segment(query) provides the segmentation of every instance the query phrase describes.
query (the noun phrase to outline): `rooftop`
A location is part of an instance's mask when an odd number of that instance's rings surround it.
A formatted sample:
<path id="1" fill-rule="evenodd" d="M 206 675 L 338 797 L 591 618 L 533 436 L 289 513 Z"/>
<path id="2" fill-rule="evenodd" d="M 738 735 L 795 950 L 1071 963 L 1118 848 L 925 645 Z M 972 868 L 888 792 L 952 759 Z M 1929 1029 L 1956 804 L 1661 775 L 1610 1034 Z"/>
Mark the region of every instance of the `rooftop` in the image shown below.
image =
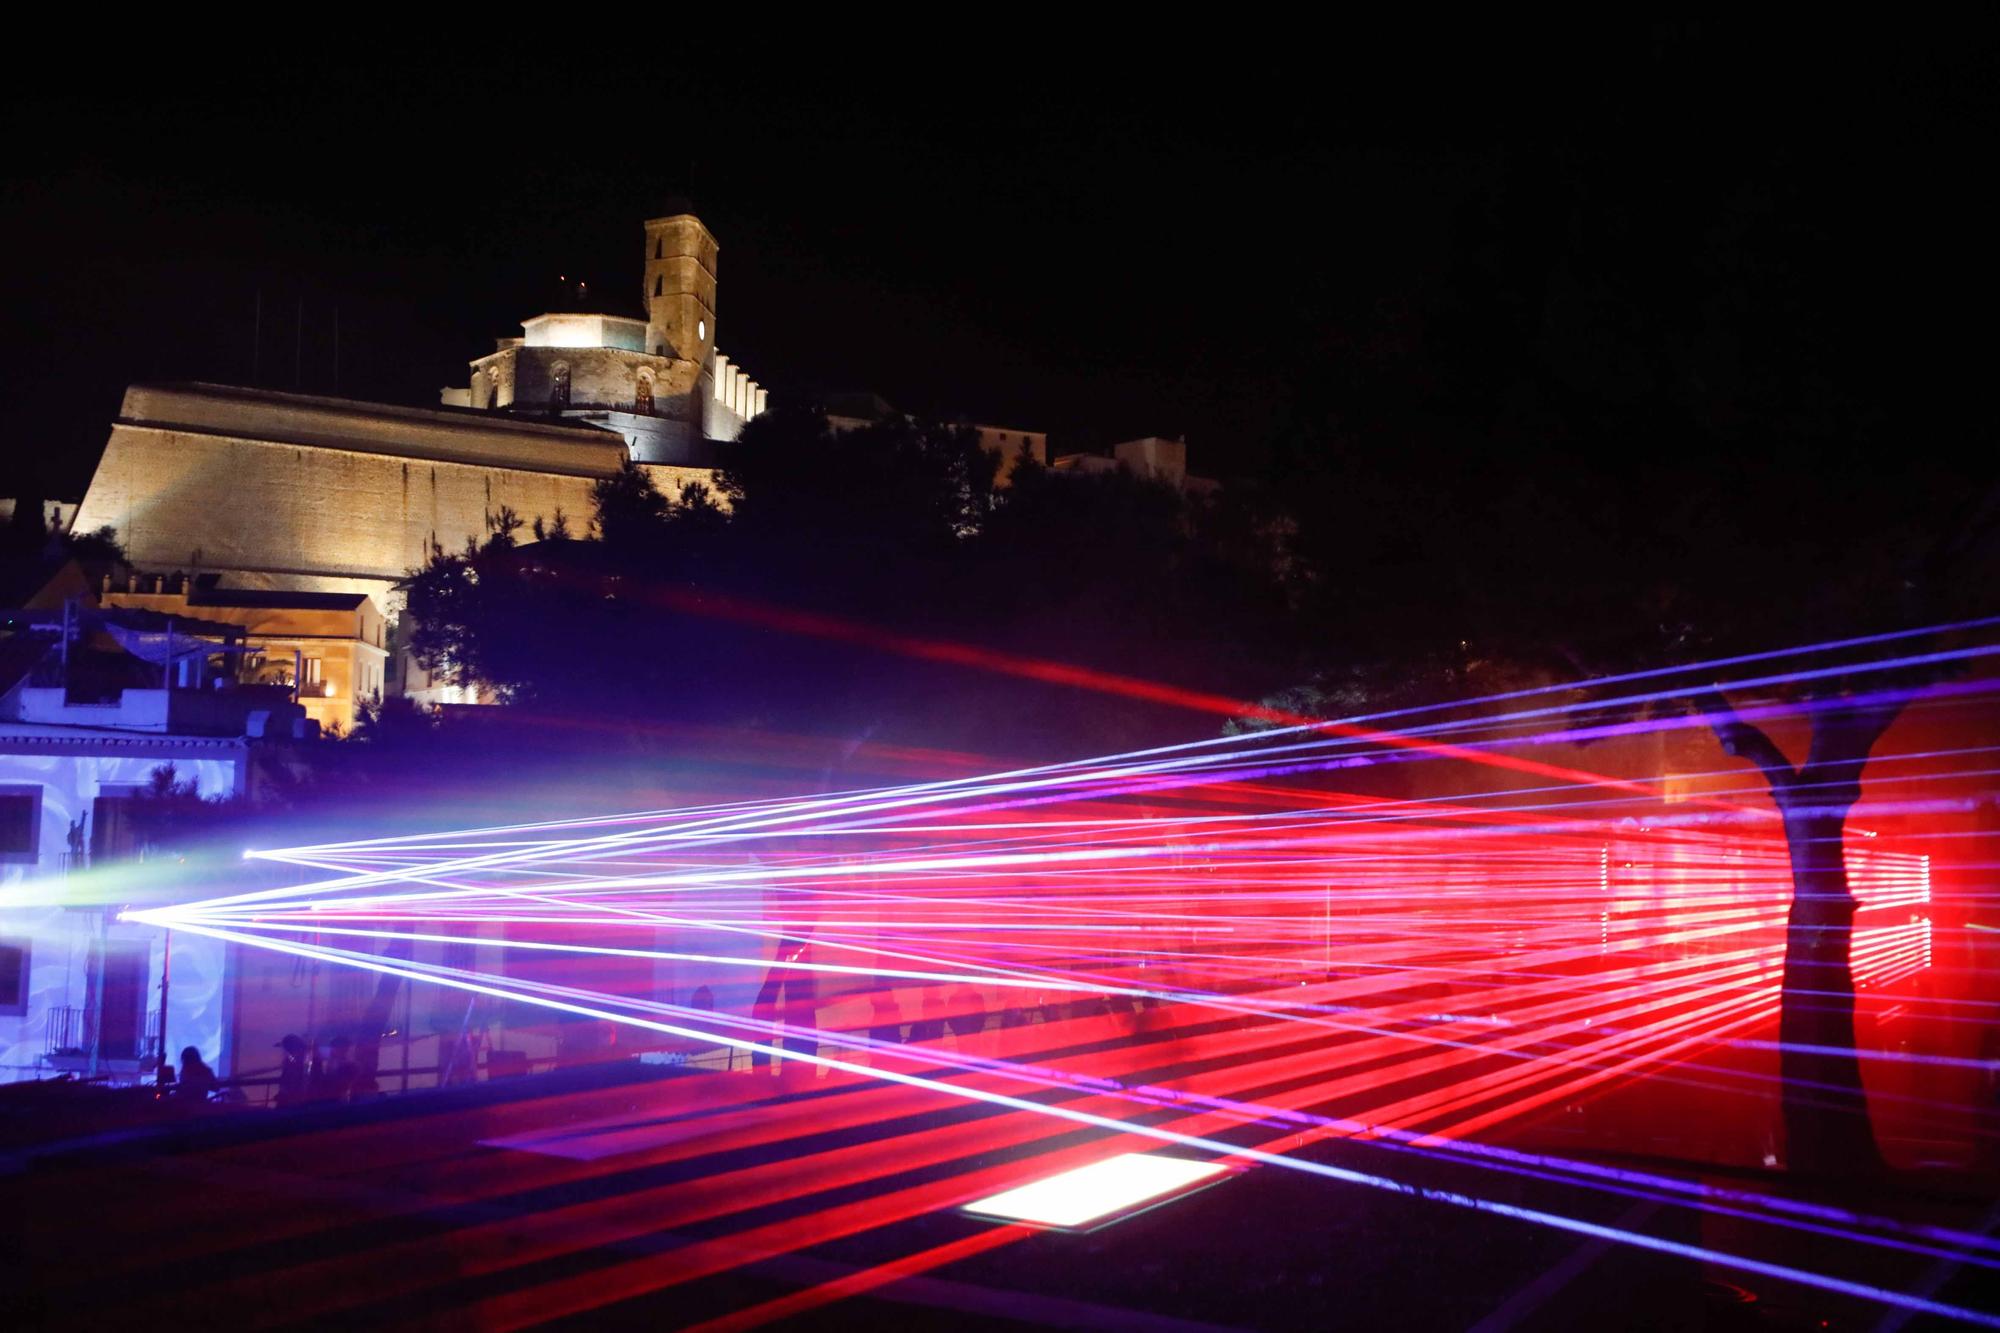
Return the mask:
<path id="1" fill-rule="evenodd" d="M 607 475 L 616 471 L 626 457 L 622 439 L 595 426 L 553 419 L 536 419 L 449 407 L 418 407 L 208 383 L 135 383 L 126 392 L 118 424 L 364 453 L 589 476 Z"/>
<path id="2" fill-rule="evenodd" d="M 346 611 L 356 610 L 369 599 L 365 593 L 317 592 L 286 590 L 265 590 L 213 587 L 194 589 L 189 596 L 189 605 L 195 607 L 292 609 Z"/>

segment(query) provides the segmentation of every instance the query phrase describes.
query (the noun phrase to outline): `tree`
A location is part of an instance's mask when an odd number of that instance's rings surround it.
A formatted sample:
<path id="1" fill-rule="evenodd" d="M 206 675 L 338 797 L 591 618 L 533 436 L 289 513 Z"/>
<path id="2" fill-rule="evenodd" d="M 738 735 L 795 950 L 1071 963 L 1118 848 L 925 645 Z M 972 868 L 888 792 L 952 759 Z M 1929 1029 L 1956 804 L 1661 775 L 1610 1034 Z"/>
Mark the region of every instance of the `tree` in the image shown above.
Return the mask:
<path id="1" fill-rule="evenodd" d="M 1272 534 L 1231 497 L 1193 498 L 1163 480 L 1121 469 L 1094 474 L 1055 471 L 1028 463 L 1016 467 L 970 556 L 973 566 L 968 581 L 979 593 L 951 608 L 944 622 L 955 637 L 1014 653 L 1231 697 L 1254 697 L 1301 672 L 1301 621 L 1290 611 L 1277 575 Z M 964 681 L 964 692 L 1007 710 L 1009 753 L 1063 757 L 1120 750 L 1187 733 L 1197 722 L 1180 710 L 1103 693 L 1051 689 L 1037 681 L 990 678 Z M 950 701 L 963 714 L 963 699 Z"/>
<path id="2" fill-rule="evenodd" d="M 949 597 L 950 579 L 963 562 L 963 543 L 983 531 L 993 511 L 997 458 L 981 448 L 972 430 L 896 416 L 856 429 L 833 432 L 822 413 L 782 407 L 751 421 L 724 461 L 717 485 L 729 504 L 729 571 L 736 592 L 794 607 L 911 621 Z"/>
<path id="3" fill-rule="evenodd" d="M 171 762 L 152 768 L 145 786 L 139 790 L 128 814 L 141 856 L 165 850 L 186 851 L 216 838 L 250 813 L 248 793 L 211 797 L 204 797 L 195 778 L 182 779 Z"/>
<path id="4" fill-rule="evenodd" d="M 1763 775 L 1781 817 L 1792 871 L 1793 893 L 1788 915 L 1779 1029 L 1781 1086 L 1787 1162 L 1794 1169 L 1822 1172 L 1873 1170 L 1882 1162 L 1872 1131 L 1855 1043 L 1855 991 L 1850 955 L 1856 904 L 1844 860 L 1847 818 L 1861 795 L 1861 778 L 1874 746 L 1915 693 L 1908 686 L 1884 691 L 1816 691 L 1810 705 L 1811 739 L 1806 761 L 1795 766 L 1765 731 L 1742 718 L 1718 690 L 1700 695 L 1698 704 L 1726 754 L 1751 761 Z"/>
<path id="5" fill-rule="evenodd" d="M 0 597 L 8 606 L 18 605 L 45 587 L 67 561 L 75 560 L 92 581 L 124 563 L 127 556 L 114 528 L 107 525 L 83 534 L 48 528 L 40 501 L 25 497 L 17 502 L 12 518 L 0 528 Z"/>
<path id="6" fill-rule="evenodd" d="M 658 490 L 649 474 L 636 462 L 626 460 L 618 473 L 593 483 L 592 500 L 596 515 L 594 530 L 601 540 L 614 547 L 627 548 L 643 545 L 655 537 L 668 516 L 669 502 Z"/>
<path id="7" fill-rule="evenodd" d="M 1748 140 L 1721 154 L 1665 139 L 1638 155 L 1623 132 L 1602 144 L 1509 151 L 1454 217 L 1446 280 L 1390 298 L 1301 350 L 1287 432 L 1276 443 L 1272 507 L 1285 523 L 1293 602 L 1323 644 L 1303 679 L 1334 695 L 1353 677 L 1383 682 L 1377 707 L 1408 693 L 1399 672 L 1447 698 L 1458 661 L 1505 662 L 1587 686 L 1591 677 L 1992 614 L 2000 581 L 1992 540 L 2000 493 L 1992 450 L 1966 452 L 1961 441 L 1991 435 L 1995 405 L 1939 369 L 1940 345 L 1902 337 L 1890 285 L 1845 279 L 1856 246 L 1852 213 L 1830 207 L 1840 173 L 1776 170 Z M 1794 1166 L 1834 1170 L 1876 1162 L 1855 1055 L 1848 945 L 1853 909 L 1840 842 L 1875 745 L 1925 678 L 1871 674 L 1819 656 L 1813 673 L 1758 700 L 1797 708 L 1811 731 L 1801 759 L 1785 755 L 1740 696 L 1731 706 L 1714 676 L 1693 679 L 1703 725 L 1764 776 L 1784 828 L 1794 881 L 1781 1031 L 1785 1121 Z"/>
<path id="8" fill-rule="evenodd" d="M 126 552 L 118 538 L 116 529 L 108 524 L 86 533 L 65 533 L 61 539 L 69 555 L 89 568 L 94 569 L 123 564 L 126 560 Z"/>
<path id="9" fill-rule="evenodd" d="M 1958 670 L 1961 658 L 1950 649 L 1971 630 L 1926 629 L 1951 622 L 1974 624 L 2000 607 L 2000 487 L 1953 506 L 1956 513 L 1932 530 L 1891 529 L 1869 541 L 1852 538 L 1823 566 L 1819 583 L 1799 580 L 1791 607 L 1761 607 L 1760 627 L 1789 623 L 1794 634 L 1821 639 L 1899 629 L 1920 631 L 1899 641 L 1895 664 L 1881 670 L 1867 662 L 1867 646 L 1812 653 L 1797 670 L 1795 683 L 1780 692 L 1808 719 L 1810 735 L 1804 760 L 1795 764 L 1765 729 L 1744 718 L 1719 688 L 1698 693 L 1693 702 L 1727 754 L 1752 763 L 1762 774 L 1782 822 L 1792 874 L 1780 1016 L 1780 1071 L 1788 1163 L 1796 1169 L 1839 1173 L 1879 1169 L 1883 1161 L 1873 1136 L 1855 1043 L 1851 950 L 1856 907 L 1845 859 L 1847 821 L 1862 793 L 1862 780 L 1877 743 L 1924 689 Z M 1735 642 L 1747 640 L 1739 620 Z"/>
<path id="10" fill-rule="evenodd" d="M 1260 517 L 1228 502 L 1191 500 L 1173 487 L 1122 471 L 1096 477 L 1021 466 L 1004 492 L 993 487 L 997 461 L 968 430 L 898 417 L 836 434 L 819 413 L 779 409 L 756 419 L 726 456 L 717 498 L 698 485 L 666 497 L 635 464 L 596 486 L 593 539 L 566 539 L 547 527 L 519 541 L 519 524 L 497 515 L 485 541 L 433 556 L 406 581 L 411 647 L 426 667 L 543 712 L 684 720 L 693 702 L 703 723 L 1025 754 L 1067 755 L 1189 733 L 1192 722 L 1174 710 L 953 664 L 907 650 L 910 639 L 949 640 L 970 647 L 1158 678 L 1188 687 L 1254 692 L 1292 670 L 1289 621 Z"/>
<path id="11" fill-rule="evenodd" d="M 1779 1013 L 1779 1078 L 1788 1167 L 1822 1174 L 1880 1170 L 1856 1045 L 1852 939 L 1857 907 L 1844 854 L 1849 822 L 1878 742 L 1915 699 L 1955 668 L 1959 639 L 1981 631 L 1931 628 L 1975 623 L 2000 609 L 2000 490 L 1946 506 L 1934 521 L 1845 530 L 1804 548 L 1759 546 L 1763 531 L 1709 532 L 1707 556 L 1681 579 L 1610 604 L 1563 634 L 1497 635 L 1400 653 L 1378 663 L 1333 660 L 1303 685 L 1270 698 L 1268 706 L 1315 716 L 1335 716 L 1488 695 L 1571 679 L 1576 725 L 1693 721 L 1713 734 L 1727 755 L 1752 763 L 1764 779 L 1785 839 L 1791 879 Z M 1803 644 L 1780 666 L 1766 659 L 1740 669 L 1762 683 L 1737 689 L 1703 662 L 1784 648 Z M 1654 680 L 1636 703 L 1626 689 L 1593 687 L 1591 678 L 1681 663 L 1693 674 Z M 1797 718 L 1809 731 L 1802 760 L 1788 755 L 1760 719 Z M 1878 646 L 1858 640 L 1886 632 L 1902 633 L 1888 663 Z M 1821 501 L 1806 512 L 1823 523 L 1831 508 Z M 1234 729 L 1253 730 L 1261 723 L 1239 720 Z"/>

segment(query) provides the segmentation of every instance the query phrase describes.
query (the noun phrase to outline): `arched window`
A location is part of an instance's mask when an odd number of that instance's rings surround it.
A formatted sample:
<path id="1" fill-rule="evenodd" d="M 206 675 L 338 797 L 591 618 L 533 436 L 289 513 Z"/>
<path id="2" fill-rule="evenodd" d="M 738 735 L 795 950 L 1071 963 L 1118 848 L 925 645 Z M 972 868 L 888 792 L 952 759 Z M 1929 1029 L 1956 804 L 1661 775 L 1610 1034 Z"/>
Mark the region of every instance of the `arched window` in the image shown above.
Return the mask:
<path id="1" fill-rule="evenodd" d="M 567 407 L 570 401 L 571 379 L 570 367 L 567 362 L 556 362 L 551 368 L 551 387 L 550 402 L 552 407 L 558 408 Z"/>
<path id="2" fill-rule="evenodd" d="M 654 409 L 653 378 L 649 372 L 640 372 L 635 387 L 635 402 L 637 413 L 651 415 Z"/>

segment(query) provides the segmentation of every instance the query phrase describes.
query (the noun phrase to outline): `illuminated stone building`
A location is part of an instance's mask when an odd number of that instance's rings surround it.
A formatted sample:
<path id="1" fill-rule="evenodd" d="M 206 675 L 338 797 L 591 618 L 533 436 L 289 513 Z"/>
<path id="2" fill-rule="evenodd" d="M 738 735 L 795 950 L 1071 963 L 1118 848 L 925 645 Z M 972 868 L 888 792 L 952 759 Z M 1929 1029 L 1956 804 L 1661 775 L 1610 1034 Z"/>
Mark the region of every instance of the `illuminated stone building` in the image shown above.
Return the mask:
<path id="1" fill-rule="evenodd" d="M 456 550 L 487 535 L 490 519 L 508 510 L 526 525 L 565 518 L 578 531 L 592 518 L 591 488 L 631 461 L 646 469 L 664 495 L 713 480 L 717 453 L 768 407 L 768 391 L 717 349 L 717 241 L 697 217 L 683 212 L 644 223 L 639 314 L 576 309 L 540 313 L 471 364 L 466 387 L 444 389 L 436 406 L 415 407 L 215 384 L 135 384 L 128 389 L 90 487 L 68 523 L 74 531 L 115 528 L 138 578 L 106 594 L 106 603 L 184 612 L 246 624 L 277 666 L 293 655 L 325 674 L 298 681 L 306 708 L 325 726 L 350 726 L 371 695 L 405 693 L 422 702 L 457 702 L 465 696 L 399 660 L 389 633 L 401 605 L 394 585 L 438 548 Z M 974 425 L 982 445 L 1003 457 L 1000 484 L 1021 459 L 1050 460 L 1045 432 Z M 1116 458 L 1181 479 L 1184 454 L 1161 440 L 1120 447 Z M 877 397 L 827 404 L 836 430 L 878 419 L 894 410 Z"/>
<path id="2" fill-rule="evenodd" d="M 1147 477 L 1192 495 L 1209 495 L 1220 488 L 1215 480 L 1189 473 L 1187 469 L 1187 447 L 1185 441 L 1149 436 L 1116 444 L 1106 453 L 1074 453 L 1057 458 L 1052 466 L 1059 473 L 1087 475 L 1124 470 L 1138 476 Z"/>
<path id="3" fill-rule="evenodd" d="M 469 386 L 442 391 L 445 406 L 586 423 L 620 435 L 634 459 L 647 463 L 707 466 L 713 462 L 712 443 L 734 440 L 745 423 L 767 409 L 767 391 L 717 349 L 717 241 L 697 217 L 683 213 L 646 222 L 642 296 L 645 319 L 604 312 L 551 312 L 523 321 L 523 336 L 501 338 L 495 351 L 472 362 Z"/>
<path id="4" fill-rule="evenodd" d="M 668 495 L 690 482 L 712 483 L 714 448 L 768 406 L 766 391 L 715 349 L 715 240 L 697 218 L 681 214 L 644 225 L 645 320 L 610 314 L 547 313 L 525 321 L 522 334 L 472 363 L 468 389 L 447 391 L 438 407 L 413 407 L 211 384 L 134 385 L 127 391 L 101 461 L 71 525 L 78 530 L 114 527 L 141 582 L 113 593 L 112 604 L 146 605 L 180 595 L 199 596 L 202 615 L 244 619 L 280 660 L 304 643 L 326 675 L 300 684 L 308 707 L 322 723 L 349 725 L 373 690 L 396 694 L 405 683 L 380 626 L 400 609 L 394 585 L 438 548 L 457 549 L 486 535 L 490 517 L 509 510 L 524 522 L 588 524 L 593 485 L 636 459 Z M 366 599 L 339 609 L 315 599 L 338 595 Z M 411 690 L 421 698 L 444 692 L 419 678 Z"/>
<path id="5" fill-rule="evenodd" d="M 252 653 L 243 673 L 249 681 L 293 687 L 306 716 L 330 733 L 349 729 L 360 707 L 389 693 L 391 668 L 385 617 L 369 593 L 228 588 L 172 576 L 138 575 L 112 583 L 99 594 L 100 606 L 149 610 L 170 617 L 242 626 Z"/>

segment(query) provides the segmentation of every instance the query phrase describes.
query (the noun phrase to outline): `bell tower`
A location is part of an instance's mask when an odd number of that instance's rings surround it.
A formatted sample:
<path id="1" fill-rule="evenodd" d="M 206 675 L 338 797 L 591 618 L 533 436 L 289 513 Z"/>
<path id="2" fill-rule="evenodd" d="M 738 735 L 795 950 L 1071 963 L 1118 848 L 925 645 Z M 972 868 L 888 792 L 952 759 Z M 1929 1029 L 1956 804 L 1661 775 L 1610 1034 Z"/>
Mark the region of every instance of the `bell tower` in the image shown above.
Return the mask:
<path id="1" fill-rule="evenodd" d="M 712 365 L 716 334 L 716 281 L 717 241 L 691 212 L 649 220 L 644 224 L 645 240 L 644 296 L 648 318 L 646 352 L 695 363 L 706 373 Z"/>

